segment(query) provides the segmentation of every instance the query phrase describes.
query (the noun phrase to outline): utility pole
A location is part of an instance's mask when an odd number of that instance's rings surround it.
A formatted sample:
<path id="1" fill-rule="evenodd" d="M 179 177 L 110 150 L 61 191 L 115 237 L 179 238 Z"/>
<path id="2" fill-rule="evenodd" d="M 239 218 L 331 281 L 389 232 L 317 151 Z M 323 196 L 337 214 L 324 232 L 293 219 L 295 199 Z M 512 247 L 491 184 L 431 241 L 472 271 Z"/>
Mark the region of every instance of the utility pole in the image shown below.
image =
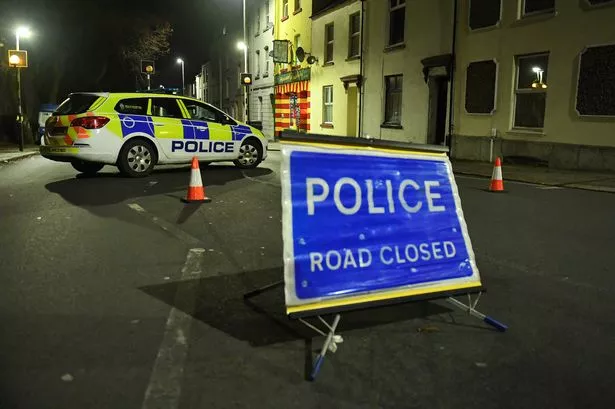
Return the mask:
<path id="1" fill-rule="evenodd" d="M 19 142 L 19 150 L 24 152 L 24 136 L 23 115 L 21 78 L 21 68 L 16 66 L 17 74 L 17 92 L 18 112 Z M 20 49 L 20 28 L 16 32 L 16 50 L 19 51 Z"/>
<path id="2" fill-rule="evenodd" d="M 244 72 L 248 74 L 248 50 L 246 18 L 246 0 L 243 0 L 243 42 L 245 46 L 244 49 Z M 249 99 L 248 92 L 249 86 L 242 84 L 244 88 L 244 110 L 245 122 L 248 123 L 249 119 Z"/>

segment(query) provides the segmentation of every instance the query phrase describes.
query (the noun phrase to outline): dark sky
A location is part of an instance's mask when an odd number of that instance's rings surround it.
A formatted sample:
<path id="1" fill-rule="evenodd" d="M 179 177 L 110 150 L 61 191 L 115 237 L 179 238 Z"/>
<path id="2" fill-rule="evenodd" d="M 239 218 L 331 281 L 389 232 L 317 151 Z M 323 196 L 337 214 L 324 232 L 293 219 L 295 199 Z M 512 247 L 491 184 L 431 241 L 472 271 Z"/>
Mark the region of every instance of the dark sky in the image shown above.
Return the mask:
<path id="1" fill-rule="evenodd" d="M 12 31 L 17 23 L 28 24 L 35 33 L 33 38 L 22 41 L 21 48 L 29 51 L 30 66 L 24 73 L 24 79 L 40 96 L 41 102 L 48 95 L 53 95 L 52 89 L 53 78 L 60 76 L 58 93 L 63 97 L 70 92 L 90 90 L 134 91 L 136 81 L 118 56 L 121 43 L 126 39 L 126 30 L 122 27 L 130 27 L 132 21 L 148 15 L 170 22 L 174 30 L 171 40 L 171 54 L 156 61 L 157 74 L 152 85 L 181 86 L 181 70 L 175 59 L 180 56 L 186 61 L 186 82 L 190 82 L 210 53 L 212 42 L 224 26 L 241 25 L 241 0 L 25 0 L 0 0 L 0 43 L 4 42 L 6 46 L 0 50 L 4 54 L 7 48 L 13 48 L 15 40 Z"/>

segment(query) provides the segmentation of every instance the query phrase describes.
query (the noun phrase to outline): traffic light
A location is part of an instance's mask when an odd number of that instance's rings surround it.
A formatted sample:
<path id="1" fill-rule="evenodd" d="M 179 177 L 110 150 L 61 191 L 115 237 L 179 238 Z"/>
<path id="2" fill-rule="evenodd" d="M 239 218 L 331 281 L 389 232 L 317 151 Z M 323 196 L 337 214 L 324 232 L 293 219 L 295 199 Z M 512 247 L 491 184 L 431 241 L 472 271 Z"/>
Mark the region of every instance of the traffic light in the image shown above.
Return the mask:
<path id="1" fill-rule="evenodd" d="M 24 68 L 28 67 L 28 62 L 27 51 L 23 50 L 8 50 L 8 56 L 9 66 L 11 67 Z"/>
<path id="2" fill-rule="evenodd" d="M 154 61 L 148 60 L 141 60 L 141 73 L 151 75 L 155 74 L 155 68 Z"/>
<path id="3" fill-rule="evenodd" d="M 246 86 L 252 85 L 252 74 L 246 73 L 241 73 L 241 83 Z"/>

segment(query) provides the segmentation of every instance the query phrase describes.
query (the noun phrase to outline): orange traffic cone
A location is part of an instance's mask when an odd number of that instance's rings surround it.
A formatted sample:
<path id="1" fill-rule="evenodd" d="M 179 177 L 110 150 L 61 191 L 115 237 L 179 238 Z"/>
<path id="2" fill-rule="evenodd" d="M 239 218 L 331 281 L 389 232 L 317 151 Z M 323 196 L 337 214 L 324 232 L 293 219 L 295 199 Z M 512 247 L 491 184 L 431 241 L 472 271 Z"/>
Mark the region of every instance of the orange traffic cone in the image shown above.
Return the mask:
<path id="1" fill-rule="evenodd" d="M 489 191 L 494 192 L 504 192 L 504 187 L 502 173 L 501 162 L 500 157 L 497 157 L 495 163 L 490 184 Z"/>
<path id="2" fill-rule="evenodd" d="M 181 200 L 186 203 L 203 202 L 208 202 L 212 200 L 205 196 L 205 190 L 203 186 L 202 181 L 199 165 L 197 157 L 193 157 L 192 161 L 190 182 L 187 195 L 185 199 Z"/>

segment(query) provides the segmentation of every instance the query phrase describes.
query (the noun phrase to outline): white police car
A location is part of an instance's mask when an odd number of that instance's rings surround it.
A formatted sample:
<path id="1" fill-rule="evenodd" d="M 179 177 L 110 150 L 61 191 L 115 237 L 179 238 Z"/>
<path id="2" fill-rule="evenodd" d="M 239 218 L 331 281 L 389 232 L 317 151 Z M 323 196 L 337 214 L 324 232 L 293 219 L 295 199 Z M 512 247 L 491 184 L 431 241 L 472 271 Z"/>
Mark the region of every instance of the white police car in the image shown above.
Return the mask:
<path id="1" fill-rule="evenodd" d="M 45 133 L 40 149 L 42 156 L 55 161 L 70 162 L 76 170 L 86 173 L 96 173 L 105 165 L 117 165 L 121 172 L 132 177 L 148 176 L 156 164 L 176 164 L 189 163 L 195 155 L 200 162 L 233 161 L 239 168 L 254 168 L 267 157 L 267 140 L 258 129 L 237 121 L 215 107 L 195 99 L 173 95 L 132 93 L 76 93 L 70 95 L 57 109 L 45 124 Z"/>

